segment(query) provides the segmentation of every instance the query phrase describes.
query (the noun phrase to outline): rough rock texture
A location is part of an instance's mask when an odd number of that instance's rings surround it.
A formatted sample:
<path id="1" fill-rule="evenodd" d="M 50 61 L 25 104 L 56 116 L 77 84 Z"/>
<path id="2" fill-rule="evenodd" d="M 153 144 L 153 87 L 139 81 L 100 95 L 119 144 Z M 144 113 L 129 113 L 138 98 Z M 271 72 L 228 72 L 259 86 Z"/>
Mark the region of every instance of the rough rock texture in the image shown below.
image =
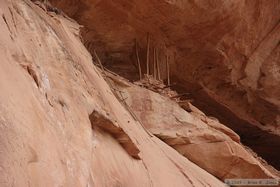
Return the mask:
<path id="1" fill-rule="evenodd" d="M 149 131 L 199 166 L 222 180 L 230 178 L 271 178 L 275 177 L 240 144 L 239 136 L 216 120 L 208 117 L 196 108 L 190 104 L 189 108 L 192 113 L 189 113 L 184 110 L 175 102 L 154 92 L 148 90 L 134 85 L 124 86 L 119 86 L 122 84 L 116 84 L 118 87 L 127 104 L 138 117 Z"/>
<path id="2" fill-rule="evenodd" d="M 107 65 L 131 79 L 135 78 L 137 72 L 131 62 L 136 60 L 133 53 L 134 41 L 135 37 L 140 44 L 140 58 L 143 64 L 145 60 L 146 36 L 149 31 L 152 39 L 151 46 L 160 49 L 160 58 L 162 62 L 166 53 L 171 57 L 172 79 L 176 79 L 190 92 L 196 94 L 196 90 L 201 88 L 213 99 L 226 106 L 239 117 L 260 128 L 280 135 L 280 86 L 280 44 L 280 4 L 279 0 L 181 0 L 133 0 L 128 2 L 123 0 L 114 1 L 108 0 L 50 0 L 54 5 L 59 7 L 84 26 L 83 33 L 84 42 L 89 50 L 98 49 L 102 54 L 102 58 L 106 59 Z M 194 98 L 199 100 L 204 98 Z"/>
<path id="3" fill-rule="evenodd" d="M 131 156 L 137 159 L 140 159 L 139 155 L 138 155 L 140 151 L 139 150 L 136 144 L 137 143 L 134 143 L 124 130 L 118 125 L 116 120 L 110 119 L 109 114 L 106 115 L 101 113 L 102 112 L 93 111 L 91 115 L 90 113 L 90 120 L 93 127 L 94 128 L 96 126 L 112 135 L 124 148 Z"/>
<path id="4" fill-rule="evenodd" d="M 21 187 L 30 186 L 63 186 L 67 187 L 86 186 L 167 186 L 224 186 L 222 182 L 181 155 L 156 137 L 149 135 L 116 98 L 98 70 L 93 66 L 91 57 L 80 41 L 79 34 L 79 25 L 72 20 L 61 15 L 56 15 L 54 11 L 46 14 L 43 9 L 26 0 L 0 0 L 1 25 L 0 46 L 1 65 L 0 72 L 0 187 L 17 186 Z M 124 145 L 129 145 L 139 152 L 138 159 L 131 157 L 130 152 Z M 101 123 L 107 124 L 108 129 L 103 127 Z"/>

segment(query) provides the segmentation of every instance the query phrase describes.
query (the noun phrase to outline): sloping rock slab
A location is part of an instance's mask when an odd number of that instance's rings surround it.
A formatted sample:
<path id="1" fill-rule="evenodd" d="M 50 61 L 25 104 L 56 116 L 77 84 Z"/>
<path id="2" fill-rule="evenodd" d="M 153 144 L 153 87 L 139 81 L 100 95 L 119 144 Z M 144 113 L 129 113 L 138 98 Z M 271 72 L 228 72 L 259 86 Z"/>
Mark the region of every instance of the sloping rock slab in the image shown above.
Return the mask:
<path id="1" fill-rule="evenodd" d="M 236 133 L 226 127 L 218 121 L 207 117 L 201 112 L 193 111 L 190 113 L 184 110 L 175 102 L 152 91 L 133 85 L 130 87 L 119 87 L 123 93 L 127 103 L 149 131 L 199 166 L 220 179 L 233 178 L 274 178 L 276 177 L 272 174 L 240 144 L 240 138 Z"/>

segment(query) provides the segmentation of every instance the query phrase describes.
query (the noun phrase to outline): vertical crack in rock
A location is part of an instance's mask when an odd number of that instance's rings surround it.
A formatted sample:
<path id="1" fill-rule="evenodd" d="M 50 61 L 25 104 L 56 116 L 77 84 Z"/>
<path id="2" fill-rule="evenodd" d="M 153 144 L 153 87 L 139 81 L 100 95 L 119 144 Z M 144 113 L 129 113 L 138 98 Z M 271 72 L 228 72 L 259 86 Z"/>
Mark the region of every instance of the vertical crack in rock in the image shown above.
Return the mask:
<path id="1" fill-rule="evenodd" d="M 97 127 L 98 127 L 111 135 L 116 139 L 127 152 L 130 155 L 134 158 L 136 159 L 140 159 L 139 155 L 139 151 L 140 152 L 138 148 L 125 131 L 120 127 L 119 127 L 117 123 L 107 115 L 106 117 L 104 114 L 103 114 L 94 110 L 90 115 L 89 117 L 92 125 L 92 128 Z"/>
<path id="2" fill-rule="evenodd" d="M 31 77 L 34 81 L 38 88 L 42 87 L 41 86 L 39 79 L 39 76 L 34 67 L 30 64 L 20 64 L 27 72 Z"/>
<path id="3" fill-rule="evenodd" d="M 4 21 L 7 26 L 8 29 L 11 34 L 12 32 L 6 18 L 4 14 L 3 13 L 2 17 Z"/>

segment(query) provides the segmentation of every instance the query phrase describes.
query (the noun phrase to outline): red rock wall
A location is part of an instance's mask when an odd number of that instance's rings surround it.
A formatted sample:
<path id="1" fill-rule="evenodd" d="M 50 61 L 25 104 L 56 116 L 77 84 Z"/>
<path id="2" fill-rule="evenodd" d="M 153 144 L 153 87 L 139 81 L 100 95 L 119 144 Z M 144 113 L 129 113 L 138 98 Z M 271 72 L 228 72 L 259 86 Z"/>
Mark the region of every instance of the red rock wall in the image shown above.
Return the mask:
<path id="1" fill-rule="evenodd" d="M 279 30 L 280 10 L 280 0 L 194 0 L 188 1 L 180 0 L 157 0 L 127 1 L 121 0 L 115 1 L 105 0 L 101 1 L 95 0 L 70 0 L 65 1 L 52 0 L 52 4 L 59 7 L 85 27 L 83 31 L 83 37 L 86 45 L 91 52 L 96 48 L 109 66 L 133 79 L 137 72 L 131 62 L 136 61 L 133 56 L 134 38 L 140 42 L 140 58 L 143 64 L 145 60 L 146 36 L 150 32 L 152 38 L 151 45 L 162 49 L 161 58 L 166 48 L 171 58 L 172 78 L 178 80 L 192 92 L 192 87 L 187 86 L 189 82 L 194 86 L 200 85 L 211 97 L 227 107 L 239 117 L 274 133 L 280 134 L 280 118 L 279 114 L 280 98 L 280 72 L 279 48 L 280 34 Z"/>
<path id="2" fill-rule="evenodd" d="M 0 0 L 0 7 L 0 55 L 1 59 L 0 64 L 0 187 L 15 187 L 61 186 L 66 187 L 91 186 L 173 186 L 225 186 L 222 182 L 185 158 L 157 138 L 148 134 L 142 127 L 119 102 L 97 68 L 92 63 L 91 56 L 81 42 L 79 36 L 79 25 L 74 21 L 62 15 L 51 12 L 45 12 L 44 7 L 38 7 L 28 0 Z M 107 127 L 102 130 L 97 127 L 107 124 Z"/>

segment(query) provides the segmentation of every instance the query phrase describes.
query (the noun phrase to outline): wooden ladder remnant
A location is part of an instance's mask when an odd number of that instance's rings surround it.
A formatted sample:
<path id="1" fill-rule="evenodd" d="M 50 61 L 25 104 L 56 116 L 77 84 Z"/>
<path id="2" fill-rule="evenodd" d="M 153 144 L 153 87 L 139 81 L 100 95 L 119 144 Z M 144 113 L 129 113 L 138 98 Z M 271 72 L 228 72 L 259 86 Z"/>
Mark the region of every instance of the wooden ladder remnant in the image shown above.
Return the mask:
<path id="1" fill-rule="evenodd" d="M 142 74 L 141 65 L 139 57 L 138 46 L 137 40 L 135 38 L 135 49 L 136 57 L 138 68 L 139 75 L 140 81 L 142 78 Z"/>
<path id="2" fill-rule="evenodd" d="M 157 69 L 156 67 L 157 71 L 157 76 L 158 80 L 161 80 L 160 69 L 159 55 L 159 50 L 157 50 L 156 53 L 156 63 Z"/>
<path id="3" fill-rule="evenodd" d="M 157 74 L 156 71 L 157 73 L 156 66 L 156 47 L 154 47 L 153 52 L 153 78 L 156 79 Z"/>
<path id="4" fill-rule="evenodd" d="M 168 87 L 171 83 L 170 76 L 170 56 L 168 53 L 167 48 L 164 53 L 162 49 L 155 44 L 153 45 L 155 46 L 151 47 L 151 37 L 150 33 L 147 33 L 146 47 L 146 65 L 145 63 L 146 68 L 146 72 L 145 77 L 142 76 L 143 72 L 142 73 L 141 63 L 139 55 L 139 46 L 136 38 L 135 41 L 135 53 L 138 71 L 139 75 L 139 79 L 140 81 L 147 78 L 149 83 L 149 81 L 152 78 L 157 81 L 164 81 L 161 79 L 165 78 L 164 79 L 166 78 L 166 83 L 165 83 Z M 165 67 L 165 71 L 161 71 L 164 69 Z M 164 73 L 164 75 L 161 74 Z"/>
<path id="5" fill-rule="evenodd" d="M 170 75 L 169 62 L 169 57 L 170 56 L 166 55 L 166 66 L 167 80 L 167 86 L 171 85 L 170 84 Z"/>
<path id="6" fill-rule="evenodd" d="M 150 35 L 148 32 L 147 37 L 147 50 L 146 57 L 146 61 L 147 75 L 149 75 L 150 74 L 149 69 L 149 65 L 151 64 L 149 64 L 150 50 Z"/>
<path id="7" fill-rule="evenodd" d="M 108 78 L 104 67 L 103 66 L 101 61 L 95 50 L 94 49 L 94 54 L 102 71 L 102 73 L 106 82 L 107 82 L 113 94 L 122 105 L 131 115 L 134 119 L 135 121 L 139 123 L 147 134 L 151 137 L 153 136 L 145 127 L 132 110 L 127 104 L 121 93 L 121 91 L 120 90 L 118 95 L 116 92 L 117 89 L 112 85 L 112 84 Z"/>
<path id="8" fill-rule="evenodd" d="M 94 50 L 94 54 L 97 61 L 99 65 L 102 70 L 102 73 L 105 73 L 105 71 L 100 59 L 96 52 L 96 50 Z"/>

